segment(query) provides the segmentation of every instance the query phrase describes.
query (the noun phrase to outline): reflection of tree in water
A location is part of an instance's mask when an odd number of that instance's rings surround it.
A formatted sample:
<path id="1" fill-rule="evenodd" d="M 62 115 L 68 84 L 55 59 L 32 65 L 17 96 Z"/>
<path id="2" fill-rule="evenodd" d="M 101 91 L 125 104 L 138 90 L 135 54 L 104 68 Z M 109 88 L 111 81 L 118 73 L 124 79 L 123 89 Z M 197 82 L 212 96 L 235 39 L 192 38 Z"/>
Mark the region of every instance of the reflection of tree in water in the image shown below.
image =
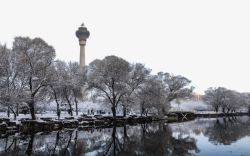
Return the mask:
<path id="1" fill-rule="evenodd" d="M 16 136 L 4 136 L 6 137 L 1 139 L 2 142 L 0 144 L 1 144 L 0 146 L 5 149 L 4 150 L 3 152 L 0 152 L 0 156 L 5 155 L 3 156 L 8 155 L 18 155 L 15 153 L 23 153 L 23 155 L 26 153 L 22 152 L 21 151 L 21 150 L 18 145 L 18 144 L 22 142 L 22 140 L 19 140 L 19 142 Z M 7 153 L 9 154 L 4 154 Z"/>
<path id="2" fill-rule="evenodd" d="M 23 156 L 21 155 L 44 156 L 50 155 L 53 156 L 57 155 L 61 156 L 74 155 L 79 155 L 84 156 L 86 144 L 83 140 L 78 140 L 78 131 L 74 130 L 70 130 L 70 131 L 59 132 L 55 133 L 35 134 L 33 133 L 24 137 L 14 137 L 16 136 L 9 137 L 13 140 L 12 142 L 14 143 L 5 143 L 6 149 L 5 151 L 0 152 L 0 156 L 5 155 L 18 155 Z"/>
<path id="3" fill-rule="evenodd" d="M 98 147 L 100 148 L 98 151 L 97 155 L 103 156 L 116 155 L 121 151 L 122 151 L 123 147 L 122 141 L 121 140 L 119 136 L 117 135 L 119 134 L 121 134 L 117 132 L 117 128 L 118 127 L 114 126 L 112 132 L 111 137 L 106 138 L 106 142 L 103 142 L 102 147 Z"/>
<path id="4" fill-rule="evenodd" d="M 3 144 L 6 149 L 0 156 L 5 155 L 28 155 L 41 156 L 50 155 L 54 156 L 57 155 L 62 156 L 75 155 L 75 156 L 79 155 L 83 156 L 89 152 L 95 155 L 104 155 L 111 156 L 109 155 L 126 156 L 128 155 L 133 156 L 149 156 L 158 155 L 156 156 L 173 155 L 179 156 L 192 155 L 193 151 L 197 152 L 196 141 L 190 137 L 180 137 L 176 138 L 172 136 L 172 130 L 166 125 L 157 123 L 147 125 L 147 124 L 135 126 L 114 127 L 109 133 L 109 129 L 103 130 L 102 131 L 96 130 L 95 133 L 83 131 L 71 130 L 39 134 L 31 134 L 22 138 L 13 136 L 8 138 L 7 145 L 6 143 L 6 139 L 0 139 L 0 144 Z"/>
<path id="5" fill-rule="evenodd" d="M 193 154 L 189 151 L 193 151 L 198 152 L 198 148 L 197 148 L 195 139 L 188 136 L 189 137 L 180 137 L 176 138 L 172 136 L 172 132 L 169 126 L 164 125 L 162 124 L 158 124 L 158 126 L 157 131 L 149 131 L 144 134 L 143 135 L 142 139 L 144 140 L 141 145 L 141 149 L 145 152 L 141 155 L 160 155 L 158 156 L 165 155 L 173 155 L 180 156 L 191 155 Z"/>
<path id="6" fill-rule="evenodd" d="M 230 144 L 250 134 L 250 121 L 249 117 L 239 117 L 235 118 L 222 118 L 215 120 L 191 122 L 183 123 L 183 126 L 179 128 L 181 130 L 176 129 L 176 124 L 170 126 L 159 123 L 145 124 L 134 126 L 115 127 L 111 128 L 86 131 L 72 130 L 62 130 L 57 132 L 23 135 L 1 136 L 0 141 L 0 156 L 11 155 L 20 155 L 18 156 L 28 155 L 41 156 L 50 155 L 54 156 L 59 155 L 63 156 L 74 155 L 74 156 L 81 155 L 81 156 L 88 155 L 98 155 L 102 156 L 104 155 L 111 156 L 109 155 L 124 156 L 155 156 L 153 155 L 162 156 L 168 155 L 177 156 L 183 156 L 194 155 L 199 152 L 199 151 L 196 145 L 196 141 L 190 134 L 190 130 L 198 134 L 202 133 L 209 138 L 209 140 L 215 144 Z"/>
<path id="7" fill-rule="evenodd" d="M 204 133 L 204 135 L 208 137 L 210 142 L 211 142 L 216 145 L 219 144 L 229 145 L 246 136 L 249 136 L 250 134 L 250 121 L 249 117 L 230 117 L 226 118 L 221 118 L 216 120 L 212 126 L 208 127 Z"/>
<path id="8" fill-rule="evenodd" d="M 172 135 L 171 129 L 167 126 L 162 124 L 152 124 L 148 125 L 141 125 L 138 129 L 138 126 L 127 128 L 126 126 L 122 128 L 123 132 L 117 130 L 117 129 L 121 130 L 121 128 L 113 127 L 112 138 L 108 139 L 102 151 L 100 151 L 98 155 L 111 155 L 124 156 L 128 155 L 133 156 L 163 156 L 168 155 L 179 156 L 194 155 L 193 152 L 198 152 L 198 148 L 197 148 L 195 139 L 190 137 L 186 137 L 174 138 Z"/>

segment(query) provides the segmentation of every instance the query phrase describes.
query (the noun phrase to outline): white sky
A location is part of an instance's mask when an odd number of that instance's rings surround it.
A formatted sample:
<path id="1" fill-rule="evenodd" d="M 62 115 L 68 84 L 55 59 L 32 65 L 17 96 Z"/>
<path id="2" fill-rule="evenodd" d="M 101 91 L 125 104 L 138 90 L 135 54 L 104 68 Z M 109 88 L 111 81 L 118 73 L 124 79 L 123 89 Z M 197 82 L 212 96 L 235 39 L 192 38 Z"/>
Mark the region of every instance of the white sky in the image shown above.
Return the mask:
<path id="1" fill-rule="evenodd" d="M 240 91 L 250 91 L 250 63 L 249 59 L 250 45 L 250 0 L 244 0 L 174 0 L 170 1 L 164 0 L 105 0 L 101 1 L 95 0 L 21 0 L 3 0 L 0 4 L 0 43 L 6 43 L 10 48 L 15 36 L 20 36 L 40 37 L 56 48 L 57 58 L 67 61 L 78 61 L 79 53 L 78 39 L 75 36 L 75 31 L 82 22 L 87 26 L 91 34 L 87 42 L 86 51 L 86 59 L 87 64 L 96 58 L 102 58 L 108 55 L 116 55 L 124 58 L 130 62 L 140 62 L 152 69 L 154 73 L 161 71 L 183 75 L 192 80 L 192 84 L 196 87 L 196 92 L 202 93 L 206 89 L 211 86 L 222 86 Z"/>

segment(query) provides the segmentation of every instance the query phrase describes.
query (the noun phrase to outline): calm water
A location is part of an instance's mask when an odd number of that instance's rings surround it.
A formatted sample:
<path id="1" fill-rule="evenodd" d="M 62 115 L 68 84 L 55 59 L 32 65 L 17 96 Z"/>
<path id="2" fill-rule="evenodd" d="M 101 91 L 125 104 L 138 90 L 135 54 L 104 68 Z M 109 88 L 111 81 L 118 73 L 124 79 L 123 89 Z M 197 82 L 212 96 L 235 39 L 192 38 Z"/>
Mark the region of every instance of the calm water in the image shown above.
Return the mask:
<path id="1" fill-rule="evenodd" d="M 238 118 L 198 119 L 188 122 L 171 124 L 155 123 L 142 125 L 90 130 L 91 131 L 75 130 L 69 130 L 47 133 L 41 133 L 26 135 L 21 135 L 17 134 L 14 136 L 2 137 L 0 140 L 0 156 L 7 155 L 17 155 L 21 156 L 26 155 L 46 156 L 44 155 L 81 156 L 107 155 L 128 156 L 182 156 L 196 155 L 207 156 L 250 156 L 250 121 L 249 117 L 236 117 Z"/>

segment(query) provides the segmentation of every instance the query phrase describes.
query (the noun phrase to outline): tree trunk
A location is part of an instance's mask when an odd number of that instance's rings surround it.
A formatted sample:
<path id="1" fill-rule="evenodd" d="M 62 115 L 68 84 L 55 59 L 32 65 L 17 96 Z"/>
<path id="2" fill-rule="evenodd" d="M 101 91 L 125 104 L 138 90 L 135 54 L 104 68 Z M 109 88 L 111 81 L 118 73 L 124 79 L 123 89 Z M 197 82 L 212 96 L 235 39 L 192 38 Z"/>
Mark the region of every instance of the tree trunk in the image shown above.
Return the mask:
<path id="1" fill-rule="evenodd" d="M 14 142 L 14 146 L 13 150 L 16 151 L 17 149 L 17 138 L 15 138 Z"/>
<path id="2" fill-rule="evenodd" d="M 76 153 L 77 149 L 77 145 L 78 135 L 78 131 L 76 129 L 75 133 L 74 144 L 74 155 L 78 155 Z"/>
<path id="3" fill-rule="evenodd" d="M 69 111 L 70 115 L 73 116 L 73 110 L 71 104 L 69 104 L 69 108 L 70 106 Z"/>
<path id="4" fill-rule="evenodd" d="M 225 113 L 225 108 L 222 108 L 222 112 Z"/>
<path id="5" fill-rule="evenodd" d="M 67 101 L 69 105 L 69 113 L 72 117 L 73 115 L 72 106 L 69 99 L 67 95 L 65 95 Z"/>
<path id="6" fill-rule="evenodd" d="M 141 117 L 143 115 L 145 111 L 144 104 L 143 102 L 141 105 Z"/>
<path id="7" fill-rule="evenodd" d="M 33 144 L 35 135 L 32 133 L 31 136 L 28 146 L 28 147 L 26 151 L 27 155 L 30 156 L 32 155 L 33 148 Z"/>
<path id="8" fill-rule="evenodd" d="M 125 145 L 127 145 L 128 136 L 127 133 L 127 129 L 126 125 L 124 125 L 123 130 L 124 134 L 123 135 L 123 140 L 124 148 L 125 150 Z"/>
<path id="9" fill-rule="evenodd" d="M 16 115 L 17 117 L 15 110 L 14 112 L 14 108 L 13 110 L 10 106 L 9 109 L 11 112 L 12 110 L 12 112 L 14 116 L 14 120 L 16 120 Z"/>
<path id="10" fill-rule="evenodd" d="M 7 151 L 8 141 L 9 137 L 7 136 L 5 140 L 5 148 L 4 146 L 5 151 Z"/>
<path id="11" fill-rule="evenodd" d="M 9 119 L 10 116 L 10 107 L 8 105 L 7 115 Z"/>
<path id="12" fill-rule="evenodd" d="M 75 134 L 75 140 L 74 138 L 75 142 L 77 142 L 78 136 L 78 131 L 76 129 Z"/>
<path id="13" fill-rule="evenodd" d="M 113 155 L 116 155 L 116 125 L 115 127 L 114 125 L 112 135 L 113 143 L 114 147 L 113 145 Z"/>
<path id="14" fill-rule="evenodd" d="M 60 115 L 61 113 L 60 108 L 60 104 L 59 104 L 56 91 L 53 87 L 54 86 L 50 86 L 54 94 L 54 96 L 57 106 L 57 113 L 58 119 L 60 119 Z"/>
<path id="15" fill-rule="evenodd" d="M 164 106 L 162 106 L 161 111 L 161 115 L 159 116 L 164 117 L 166 115 L 166 111 Z"/>
<path id="16" fill-rule="evenodd" d="M 218 107 L 215 107 L 215 111 L 217 114 L 218 111 Z"/>
<path id="17" fill-rule="evenodd" d="M 115 123 L 116 121 L 116 110 L 114 105 L 112 108 L 111 106 L 112 115 L 113 113 L 113 119 Z"/>
<path id="18" fill-rule="evenodd" d="M 69 135 L 69 139 L 65 148 L 65 154 L 70 144 L 73 132 L 69 132 L 70 134 Z"/>
<path id="19" fill-rule="evenodd" d="M 75 110 L 76 108 L 75 112 L 76 110 L 76 115 L 78 115 L 78 102 L 76 98 L 76 96 L 74 97 L 75 105 Z"/>
<path id="20" fill-rule="evenodd" d="M 123 105 L 123 117 L 126 117 L 127 112 L 126 107 L 127 106 Z"/>
<path id="21" fill-rule="evenodd" d="M 32 120 L 36 120 L 35 112 L 34 103 L 34 97 L 31 97 L 31 99 L 28 104 L 29 106 L 30 111 Z"/>
<path id="22" fill-rule="evenodd" d="M 16 107 L 16 116 L 19 116 L 19 104 L 17 104 Z"/>
<path id="23" fill-rule="evenodd" d="M 142 131 L 142 139 L 145 139 L 146 131 L 146 127 L 145 123 L 143 124 L 141 124 L 142 129 L 141 127 Z"/>
<path id="24" fill-rule="evenodd" d="M 60 131 L 58 131 L 56 136 L 56 140 L 55 145 L 53 150 L 53 154 L 51 155 L 55 155 L 56 148 L 58 144 L 60 137 Z"/>
<path id="25" fill-rule="evenodd" d="M 123 129 L 124 131 L 123 130 L 124 134 L 124 138 L 127 139 L 129 138 L 127 132 L 127 126 L 125 124 L 123 128 L 125 129 Z"/>
<path id="26" fill-rule="evenodd" d="M 59 103 L 57 103 L 57 111 L 58 121 L 60 118 L 61 111 L 60 108 Z"/>

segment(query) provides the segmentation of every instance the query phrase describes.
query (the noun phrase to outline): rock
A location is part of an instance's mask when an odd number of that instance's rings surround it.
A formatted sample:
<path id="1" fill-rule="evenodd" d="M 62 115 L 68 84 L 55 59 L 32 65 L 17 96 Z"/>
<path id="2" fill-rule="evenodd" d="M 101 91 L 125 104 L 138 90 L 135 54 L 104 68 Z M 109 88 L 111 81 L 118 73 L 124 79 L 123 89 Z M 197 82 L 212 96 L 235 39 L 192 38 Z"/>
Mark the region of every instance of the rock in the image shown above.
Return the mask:
<path id="1" fill-rule="evenodd" d="M 9 126 L 17 126 L 16 122 L 10 121 L 8 125 Z"/>
<path id="2" fill-rule="evenodd" d="M 69 120 L 73 120 L 75 118 L 73 117 L 65 117 L 65 119 Z"/>
<path id="3" fill-rule="evenodd" d="M 6 128 L 8 129 L 6 130 L 11 131 L 17 131 L 19 129 L 15 126 L 10 126 Z"/>
<path id="4" fill-rule="evenodd" d="M 63 122 L 63 127 L 68 128 L 76 128 L 79 124 L 80 123 L 76 120 L 68 120 Z"/>
<path id="5" fill-rule="evenodd" d="M 0 130 L 1 132 L 5 132 L 7 129 L 7 125 L 4 121 L 3 123 L 0 123 Z"/>
<path id="6" fill-rule="evenodd" d="M 85 126 L 89 125 L 89 122 L 87 121 L 81 121 L 80 123 L 79 121 L 79 125 Z"/>
<path id="7" fill-rule="evenodd" d="M 54 119 L 47 117 L 45 118 L 40 118 L 41 120 L 46 121 L 52 121 Z"/>
<path id="8" fill-rule="evenodd" d="M 33 131 L 36 132 L 43 131 L 52 130 L 54 128 L 54 124 L 47 122 L 46 122 L 39 120 L 28 120 L 26 121 L 21 121 L 21 130 L 25 132 Z"/>
<path id="9" fill-rule="evenodd" d="M 95 120 L 94 124 L 96 125 L 94 126 L 98 126 L 106 124 L 105 123 L 105 121 L 103 120 Z"/>
<path id="10" fill-rule="evenodd" d="M 100 120 L 103 119 L 104 119 L 102 115 L 94 115 L 95 118 Z"/>

